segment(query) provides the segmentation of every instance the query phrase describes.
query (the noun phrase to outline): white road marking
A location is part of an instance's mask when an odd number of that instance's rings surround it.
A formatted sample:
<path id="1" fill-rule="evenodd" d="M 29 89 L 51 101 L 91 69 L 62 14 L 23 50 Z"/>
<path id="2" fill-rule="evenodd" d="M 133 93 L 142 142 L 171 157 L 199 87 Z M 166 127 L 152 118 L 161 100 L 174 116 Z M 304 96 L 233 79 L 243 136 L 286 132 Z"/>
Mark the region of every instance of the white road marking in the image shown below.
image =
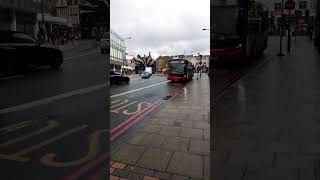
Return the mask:
<path id="1" fill-rule="evenodd" d="M 16 76 L 12 76 L 0 78 L 0 80 L 5 80 L 19 78 L 24 77 L 24 75 L 14 75 Z"/>
<path id="2" fill-rule="evenodd" d="M 118 94 L 110 96 L 112 98 L 120 96 L 134 92 L 149 88 L 162 84 L 170 82 L 171 81 L 166 81 L 158 83 L 151 85 L 147 86 L 133 90 Z"/>
<path id="3" fill-rule="evenodd" d="M 63 59 L 66 60 L 71 59 L 84 56 L 96 53 L 98 52 L 98 50 L 94 50 L 96 51 L 91 52 L 78 55 L 65 58 Z"/>
<path id="4" fill-rule="evenodd" d="M 103 84 L 92 86 L 85 88 L 72 91 L 61 94 L 55 96 L 49 97 L 34 101 L 18 105 L 2 109 L 0 109 L 0 115 L 4 114 L 9 113 L 15 112 L 27 109 L 37 106 L 47 104 L 60 100 L 74 96 L 88 93 L 104 88 L 108 85 L 105 83 Z"/>

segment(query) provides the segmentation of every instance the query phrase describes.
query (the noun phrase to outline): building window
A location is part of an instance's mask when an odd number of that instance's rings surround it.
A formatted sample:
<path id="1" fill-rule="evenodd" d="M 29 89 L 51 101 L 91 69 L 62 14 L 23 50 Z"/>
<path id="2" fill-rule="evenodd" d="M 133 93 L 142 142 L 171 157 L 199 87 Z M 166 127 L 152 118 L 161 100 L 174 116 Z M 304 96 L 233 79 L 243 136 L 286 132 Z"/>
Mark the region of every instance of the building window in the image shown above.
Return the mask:
<path id="1" fill-rule="evenodd" d="M 274 10 L 277 11 L 281 10 L 281 3 L 275 3 L 274 6 Z"/>
<path id="2" fill-rule="evenodd" d="M 307 2 L 306 1 L 303 1 L 299 2 L 299 9 L 307 9 Z"/>
<path id="3" fill-rule="evenodd" d="M 72 0 L 67 0 L 67 5 L 70 6 L 72 5 Z"/>

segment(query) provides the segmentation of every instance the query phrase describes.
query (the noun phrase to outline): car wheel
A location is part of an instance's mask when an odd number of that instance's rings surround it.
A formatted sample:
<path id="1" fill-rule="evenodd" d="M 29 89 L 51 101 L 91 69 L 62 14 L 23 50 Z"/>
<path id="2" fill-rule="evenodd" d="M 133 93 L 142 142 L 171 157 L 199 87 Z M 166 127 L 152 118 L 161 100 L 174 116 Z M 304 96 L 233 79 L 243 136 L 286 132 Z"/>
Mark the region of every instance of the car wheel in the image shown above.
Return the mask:
<path id="1" fill-rule="evenodd" d="M 63 63 L 63 59 L 62 56 L 55 56 L 50 63 L 51 68 L 54 69 L 59 69 L 62 63 Z"/>

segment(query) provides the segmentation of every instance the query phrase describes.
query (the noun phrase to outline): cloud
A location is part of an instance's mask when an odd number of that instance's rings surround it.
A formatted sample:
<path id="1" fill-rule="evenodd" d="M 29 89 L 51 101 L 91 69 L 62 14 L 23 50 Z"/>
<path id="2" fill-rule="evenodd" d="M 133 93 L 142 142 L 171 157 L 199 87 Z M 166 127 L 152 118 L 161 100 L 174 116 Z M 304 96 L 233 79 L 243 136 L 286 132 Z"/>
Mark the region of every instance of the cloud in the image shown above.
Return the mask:
<path id="1" fill-rule="evenodd" d="M 149 50 L 154 56 L 163 55 L 183 54 L 184 52 L 188 54 L 196 54 L 199 52 L 203 54 L 209 54 L 209 45 L 210 39 L 209 32 L 201 29 L 210 27 L 210 0 L 200 0 L 196 1 L 192 0 L 163 0 L 159 1 L 149 0 L 139 0 L 135 1 L 131 0 L 111 0 L 111 19 L 111 28 L 124 37 L 132 37 L 132 39 L 125 41 L 128 53 L 132 55 L 142 54 L 148 54 Z"/>

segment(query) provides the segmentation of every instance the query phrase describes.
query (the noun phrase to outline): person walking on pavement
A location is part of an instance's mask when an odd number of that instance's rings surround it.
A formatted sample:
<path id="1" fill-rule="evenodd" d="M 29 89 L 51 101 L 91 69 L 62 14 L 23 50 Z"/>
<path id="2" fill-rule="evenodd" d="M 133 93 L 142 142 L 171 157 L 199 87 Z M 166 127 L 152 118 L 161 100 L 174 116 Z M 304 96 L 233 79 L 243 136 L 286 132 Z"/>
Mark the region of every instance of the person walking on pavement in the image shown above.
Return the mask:
<path id="1" fill-rule="evenodd" d="M 197 68 L 197 80 L 199 79 L 199 75 L 201 79 L 201 65 L 198 65 Z"/>

